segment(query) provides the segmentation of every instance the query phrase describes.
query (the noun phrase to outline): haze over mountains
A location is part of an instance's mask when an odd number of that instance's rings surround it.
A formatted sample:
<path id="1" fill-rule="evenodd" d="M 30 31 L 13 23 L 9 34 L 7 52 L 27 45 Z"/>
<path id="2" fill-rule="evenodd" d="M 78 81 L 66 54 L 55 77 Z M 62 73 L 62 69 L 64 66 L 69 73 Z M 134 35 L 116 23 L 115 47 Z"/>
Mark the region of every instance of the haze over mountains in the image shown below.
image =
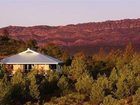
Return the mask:
<path id="1" fill-rule="evenodd" d="M 46 43 L 53 43 L 58 45 L 71 52 L 72 53 L 79 51 L 83 51 L 87 53 L 87 54 L 91 54 L 96 51 L 101 47 L 107 50 L 107 51 L 111 49 L 112 48 L 124 48 L 124 46 L 130 42 L 132 42 L 138 51 L 140 48 L 140 19 L 127 19 L 123 20 L 111 21 L 99 22 L 95 22 L 78 24 L 74 25 L 72 24 L 64 26 L 37 26 L 27 27 L 15 26 L 11 26 L 5 27 L 0 29 L 0 35 L 3 35 L 3 31 L 4 29 L 8 30 L 9 34 L 9 36 L 15 39 L 27 41 L 26 40 L 33 38 L 31 39 L 36 39 L 39 45 L 42 45 Z"/>

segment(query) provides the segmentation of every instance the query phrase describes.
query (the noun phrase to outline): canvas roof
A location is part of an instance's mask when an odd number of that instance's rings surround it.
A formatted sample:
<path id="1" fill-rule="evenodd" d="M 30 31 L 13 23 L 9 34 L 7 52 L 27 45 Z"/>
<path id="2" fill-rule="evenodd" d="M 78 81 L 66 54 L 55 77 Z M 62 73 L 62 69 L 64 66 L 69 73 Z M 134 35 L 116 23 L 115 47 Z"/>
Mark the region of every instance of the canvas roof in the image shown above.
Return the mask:
<path id="1" fill-rule="evenodd" d="M 20 53 L 6 58 L 1 60 L 1 63 L 4 64 L 58 64 L 63 62 L 59 60 L 50 56 L 44 55 L 40 53 L 34 51 L 28 48 L 26 51 Z"/>

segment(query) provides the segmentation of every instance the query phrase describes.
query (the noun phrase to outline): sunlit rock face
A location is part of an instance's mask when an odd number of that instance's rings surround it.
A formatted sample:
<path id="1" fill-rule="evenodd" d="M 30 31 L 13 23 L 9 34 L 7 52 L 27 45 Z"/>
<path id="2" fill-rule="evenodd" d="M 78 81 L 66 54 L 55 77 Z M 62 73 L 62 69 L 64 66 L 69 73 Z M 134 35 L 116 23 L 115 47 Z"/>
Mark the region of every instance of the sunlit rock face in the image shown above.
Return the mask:
<path id="1" fill-rule="evenodd" d="M 0 35 L 3 35 L 3 30 L 5 29 L 9 32 L 9 36 L 16 39 L 24 40 L 31 39 L 31 38 L 36 39 L 39 45 L 42 45 L 46 43 L 53 43 L 58 45 L 64 48 L 65 49 L 70 51 L 70 53 L 76 52 L 79 51 L 83 51 L 89 54 L 90 53 L 92 53 L 96 51 L 101 47 L 106 48 L 104 49 L 108 50 L 112 48 L 123 48 L 126 44 L 130 42 L 134 44 L 137 50 L 139 50 L 140 42 L 140 19 L 126 19 L 124 20 L 111 21 L 101 22 L 95 22 L 79 24 L 74 25 L 72 24 L 65 26 L 54 26 L 56 27 L 50 26 L 40 26 L 26 27 L 14 26 L 10 26 L 3 28 L 0 29 Z"/>

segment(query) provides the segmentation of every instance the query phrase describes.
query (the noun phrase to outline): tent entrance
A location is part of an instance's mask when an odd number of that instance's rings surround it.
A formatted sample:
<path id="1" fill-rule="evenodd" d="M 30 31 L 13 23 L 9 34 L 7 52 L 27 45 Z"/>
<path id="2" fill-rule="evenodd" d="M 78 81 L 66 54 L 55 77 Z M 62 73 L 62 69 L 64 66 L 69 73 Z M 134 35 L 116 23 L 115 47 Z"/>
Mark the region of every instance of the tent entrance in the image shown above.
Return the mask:
<path id="1" fill-rule="evenodd" d="M 27 70 L 27 72 L 31 70 L 32 69 L 34 65 L 32 64 L 26 64 L 25 63 L 24 68 L 25 73 Z"/>

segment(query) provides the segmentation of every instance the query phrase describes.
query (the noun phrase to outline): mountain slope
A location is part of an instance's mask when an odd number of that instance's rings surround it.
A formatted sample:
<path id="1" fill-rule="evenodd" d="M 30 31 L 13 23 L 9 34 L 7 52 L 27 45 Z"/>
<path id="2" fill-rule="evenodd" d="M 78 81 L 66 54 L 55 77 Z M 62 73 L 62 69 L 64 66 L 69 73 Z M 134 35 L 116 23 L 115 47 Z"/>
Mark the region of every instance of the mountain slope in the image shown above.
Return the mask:
<path id="1" fill-rule="evenodd" d="M 54 27 L 48 26 L 37 26 L 29 27 L 11 26 L 3 28 L 0 29 L 0 35 L 3 35 L 3 31 L 4 29 L 8 30 L 9 34 L 12 38 L 23 40 L 26 40 L 32 38 L 37 40 L 40 46 L 46 43 L 54 43 L 66 49 L 71 51 L 71 53 L 76 52 L 81 50 L 86 52 L 88 53 L 92 53 L 97 50 L 101 47 L 106 48 L 104 49 L 108 50 L 111 48 L 123 48 L 127 43 L 131 42 L 135 45 L 136 49 L 140 49 L 139 47 L 140 43 L 140 19 L 126 19 L 124 20 L 111 21 L 99 22 L 95 22 L 79 24 L 73 25 L 73 24 L 65 26 L 58 26 Z"/>

